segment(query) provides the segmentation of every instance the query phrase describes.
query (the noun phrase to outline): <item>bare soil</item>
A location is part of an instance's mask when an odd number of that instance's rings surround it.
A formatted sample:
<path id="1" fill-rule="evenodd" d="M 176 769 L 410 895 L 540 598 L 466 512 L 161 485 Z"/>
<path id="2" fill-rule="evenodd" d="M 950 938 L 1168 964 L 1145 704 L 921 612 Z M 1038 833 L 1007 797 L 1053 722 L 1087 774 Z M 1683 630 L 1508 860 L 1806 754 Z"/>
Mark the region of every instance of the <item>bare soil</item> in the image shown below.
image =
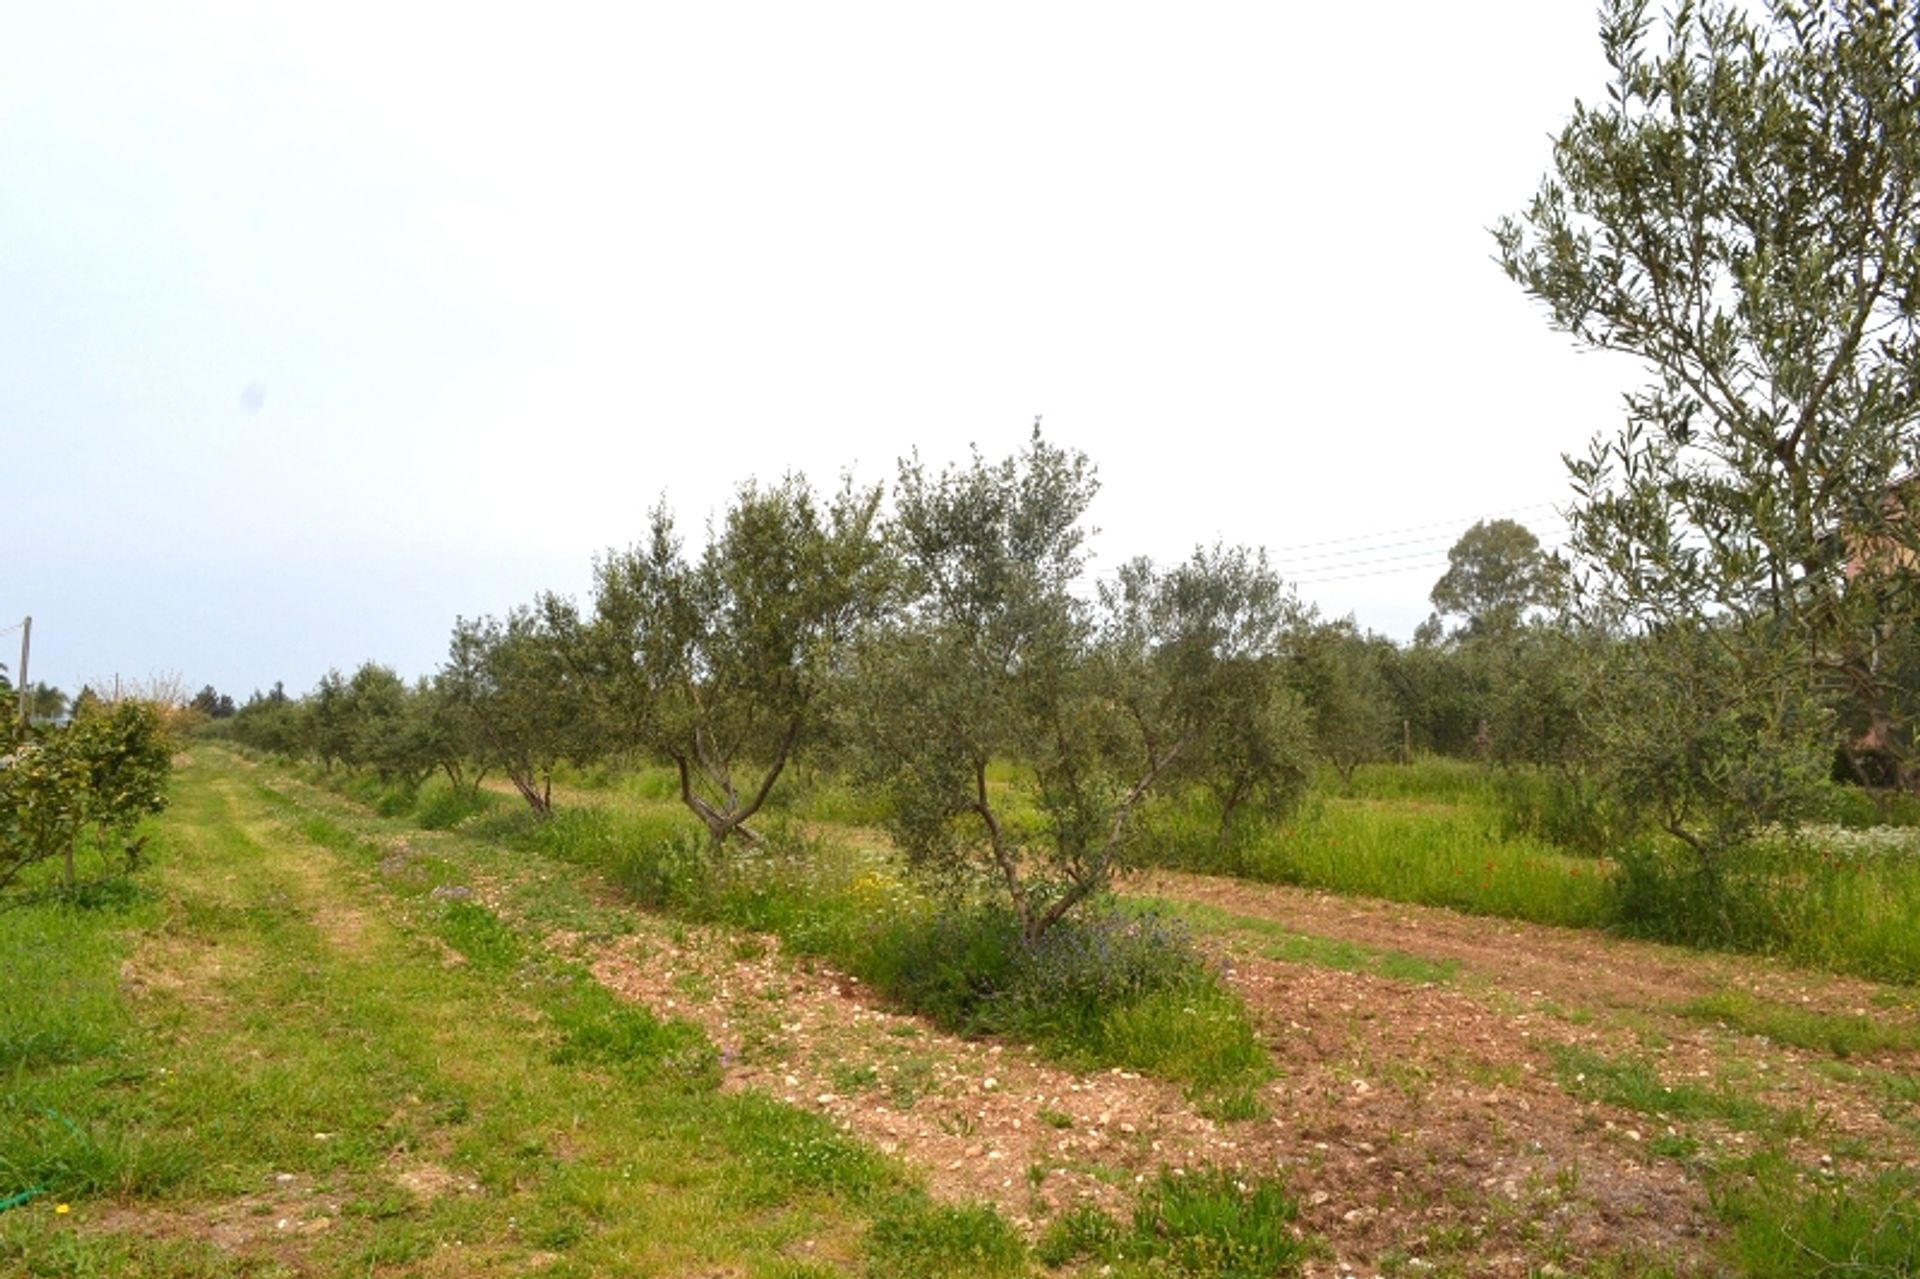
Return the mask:
<path id="1" fill-rule="evenodd" d="M 700 1024 L 721 1048 L 727 1089 L 757 1089 L 809 1109 L 923 1170 L 933 1193 L 957 1201 L 986 1199 L 1034 1233 L 1069 1206 L 1088 1201 L 1125 1215 L 1136 1187 L 1153 1176 L 1214 1164 L 1287 1179 L 1302 1206 L 1301 1226 L 1327 1243 L 1309 1275 L 1416 1273 L 1510 1276 L 1578 1269 L 1596 1256 L 1627 1251 L 1711 1275 L 1715 1232 L 1703 1171 L 1772 1144 L 1815 1179 L 1920 1161 L 1920 1116 L 1889 1097 L 1883 1080 L 1920 1073 L 1920 1056 L 1892 1053 L 1837 1069 L 1833 1059 L 1681 1015 L 1684 1002 L 1731 988 L 1821 1011 L 1913 1022 L 1914 1005 L 1865 982 L 1578 932 L 1197 876 L 1153 874 L 1127 889 L 1212 906 L 1299 932 L 1459 964 L 1454 981 L 1420 984 L 1272 959 L 1255 930 L 1210 939 L 1273 1053 L 1280 1076 L 1263 1090 L 1264 1117 L 1231 1123 L 1208 1119 L 1175 1085 L 1121 1071 L 1077 1072 L 1017 1045 L 964 1039 L 890 1010 L 852 977 L 783 953 L 776 939 L 640 918 L 634 935 L 600 946 L 563 933 L 550 939 L 622 996 Z M 1650 1064 L 1663 1081 L 1758 1103 L 1738 1126 L 1725 1120 L 1669 1117 L 1586 1099 L 1590 1086 L 1563 1064 L 1568 1049 Z"/>

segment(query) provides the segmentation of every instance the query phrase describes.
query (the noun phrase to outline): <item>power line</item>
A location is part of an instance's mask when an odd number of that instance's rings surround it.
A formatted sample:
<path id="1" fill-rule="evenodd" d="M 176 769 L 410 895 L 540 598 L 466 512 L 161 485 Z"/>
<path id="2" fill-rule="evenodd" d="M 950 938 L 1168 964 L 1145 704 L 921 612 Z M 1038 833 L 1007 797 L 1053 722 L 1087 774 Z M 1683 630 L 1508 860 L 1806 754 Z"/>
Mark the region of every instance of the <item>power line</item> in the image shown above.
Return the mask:
<path id="1" fill-rule="evenodd" d="M 1328 559 L 1338 560 L 1380 551 L 1419 546 L 1431 547 L 1444 545 L 1449 547 L 1458 541 L 1459 535 L 1451 530 L 1413 539 L 1393 542 L 1369 543 L 1344 549 L 1309 552 L 1302 554 L 1283 554 L 1277 557 L 1291 563 L 1295 562 Z M 1542 532 L 1554 533 L 1568 526 L 1564 518 L 1556 517 L 1535 528 L 1528 529 L 1537 536 Z"/>
<path id="2" fill-rule="evenodd" d="M 1445 557 L 1396 568 L 1381 569 L 1295 580 L 1290 583 L 1296 587 L 1326 584 L 1383 576 L 1408 575 L 1418 572 L 1429 572 L 1444 571 L 1451 563 Z M 1566 542 L 1539 548 L 1543 554 L 1554 554 L 1565 548 Z"/>
<path id="3" fill-rule="evenodd" d="M 1295 586 L 1447 568 L 1447 552 L 1458 542 L 1459 532 L 1475 523 L 1546 510 L 1555 510 L 1555 516 L 1529 532 L 1561 539 L 1570 527 L 1565 517 L 1558 514 L 1558 502 L 1539 502 L 1468 517 L 1364 532 L 1285 547 L 1262 548 L 1282 578 L 1289 578 L 1289 569 L 1306 575 L 1291 581 Z M 1090 584 L 1108 584 L 1118 580 L 1117 569 L 1090 573 Z M 1564 542 L 1539 547 L 1548 555 L 1560 549 Z M 1429 530 L 1444 530 L 1417 537 L 1404 536 Z M 1405 568 L 1384 568 L 1405 561 Z M 1380 555 L 1388 551 L 1403 551 L 1394 555 Z"/>
<path id="4" fill-rule="evenodd" d="M 1387 550 L 1392 546 L 1384 546 L 1356 551 L 1352 555 L 1364 558 L 1342 557 L 1329 562 L 1308 567 L 1301 571 L 1312 573 L 1358 569 L 1416 559 L 1432 559 L 1436 554 L 1447 555 L 1451 548 L 1451 542 L 1445 550 L 1429 543 L 1426 549 L 1395 555 L 1374 557 L 1374 549 Z M 1565 531 L 1565 525 L 1550 531 L 1556 535 Z"/>
<path id="5" fill-rule="evenodd" d="M 1508 518 L 1526 513 L 1559 508 L 1557 502 L 1541 502 L 1500 511 L 1484 512 L 1477 515 L 1398 528 L 1378 530 L 1362 534 L 1279 547 L 1268 547 L 1269 553 L 1276 556 L 1323 547 L 1360 542 L 1441 528 L 1461 528 L 1490 519 Z"/>

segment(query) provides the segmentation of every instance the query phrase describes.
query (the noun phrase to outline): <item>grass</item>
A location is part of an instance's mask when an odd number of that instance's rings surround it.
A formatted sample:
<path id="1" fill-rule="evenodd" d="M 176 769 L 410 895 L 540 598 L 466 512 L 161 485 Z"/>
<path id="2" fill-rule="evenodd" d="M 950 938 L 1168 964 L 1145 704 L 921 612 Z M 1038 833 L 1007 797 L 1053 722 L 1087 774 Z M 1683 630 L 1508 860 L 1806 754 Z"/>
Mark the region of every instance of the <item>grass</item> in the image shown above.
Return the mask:
<path id="1" fill-rule="evenodd" d="M 1836 1015 L 1760 999 L 1742 992 L 1728 992 L 1687 1002 L 1679 1011 L 1689 1017 L 1718 1023 L 1780 1043 L 1845 1058 L 1863 1055 L 1920 1050 L 1920 1027 L 1865 1015 Z"/>
<path id="2" fill-rule="evenodd" d="M 1185 1083 L 1196 1097 L 1213 1098 L 1221 1117 L 1253 1117 L 1252 1090 L 1271 1076 L 1271 1063 L 1241 1004 L 1178 929 L 1155 929 L 1095 911 L 1061 923 L 1036 948 L 1023 944 L 1010 915 L 987 904 L 954 910 L 921 891 L 887 851 L 816 835 L 789 821 L 768 823 L 762 845 L 716 853 L 690 819 L 669 801 L 620 798 L 621 791 L 643 787 L 609 783 L 600 802 L 565 809 L 544 823 L 510 812 L 482 819 L 461 831 L 474 840 L 508 845 L 597 872 L 640 904 L 696 922 L 776 934 L 791 952 L 826 959 L 908 1009 L 964 1034 L 997 1034 L 1034 1044 L 1056 1060 L 1082 1067 L 1120 1066 Z"/>
<path id="3" fill-rule="evenodd" d="M 1737 852 L 1726 866 L 1709 869 L 1685 851 L 1655 846 L 1638 847 L 1621 858 L 1620 931 L 1692 945 L 1775 954 L 1809 966 L 1905 984 L 1920 982 L 1920 933 L 1911 924 L 1920 914 L 1920 854 L 1909 832 L 1854 832 L 1831 826 L 1803 830 L 1797 837 L 1763 840 Z"/>
<path id="4" fill-rule="evenodd" d="M 1154 864 L 1561 926 L 1601 929 L 1696 947 L 1776 954 L 1809 966 L 1897 983 L 1920 984 L 1920 853 L 1920 834 L 1903 827 L 1865 825 L 1875 819 L 1911 822 L 1919 810 L 1909 803 L 1878 805 L 1844 788 L 1835 788 L 1837 825 L 1809 829 L 1801 840 L 1764 842 L 1745 851 L 1727 873 L 1706 876 L 1688 852 L 1646 836 L 1625 837 L 1603 811 L 1584 809 L 1543 773 L 1429 757 L 1410 764 L 1362 765 L 1346 794 L 1329 771 L 1320 778 L 1299 813 L 1285 823 L 1247 826 L 1223 845 L 1216 814 L 1202 795 L 1160 800 L 1146 814 L 1143 857 Z M 588 826 L 651 822 L 662 830 L 691 829 L 675 799 L 675 778 L 657 766 L 562 771 L 561 791 L 592 802 L 563 809 L 561 820 Z M 885 817 L 877 797 L 859 794 L 831 773 L 806 770 L 777 791 L 765 820 L 792 830 L 830 828 L 865 847 L 885 844 L 874 828 Z M 326 780 L 385 814 L 412 816 L 431 828 L 510 827 L 520 819 L 506 796 L 458 799 L 438 777 L 415 791 L 336 775 Z M 998 762 L 988 780 L 1004 803 L 1028 816 L 1018 770 Z M 628 869 L 637 880 L 656 868 L 638 863 Z M 623 847 L 653 847 L 657 841 L 624 840 Z M 635 883 L 643 901 L 658 887 Z M 588 808 L 609 816 L 575 817 Z"/>
<path id="5" fill-rule="evenodd" d="M 1298 1208 L 1279 1181 L 1217 1169 L 1196 1169 L 1181 1175 L 1165 1173 L 1141 1195 L 1129 1227 L 1089 1206 L 1057 1218 L 1037 1249 L 1041 1261 L 1055 1268 L 1082 1261 L 1100 1262 L 1102 1274 L 1137 1275 L 1219 1276 L 1223 1279 L 1258 1279 L 1299 1274 L 1310 1247 L 1293 1227 Z"/>
<path id="6" fill-rule="evenodd" d="M 818 839 L 798 803 L 766 853 L 714 860 L 649 778 L 585 778 L 597 801 L 533 824 L 508 800 L 456 816 L 451 834 L 419 836 L 440 786 L 364 810 L 306 795 L 211 749 L 181 780 L 177 809 L 155 829 L 147 878 L 81 901 L 39 900 L 0 917 L 0 1175 L 49 1192 L 0 1217 L 0 1273 L 210 1276 L 304 1272 L 459 1274 L 1024 1274 L 1030 1257 L 1017 1233 L 989 1209 L 932 1204 L 906 1170 L 818 1117 L 757 1094 L 718 1095 L 713 1047 L 697 1029 L 622 1003 L 537 941 L 558 928 L 601 939 L 630 929 L 630 910 L 580 868 L 686 917 L 778 932 L 794 950 L 906 973 L 955 948 L 922 926 L 940 913 L 866 840 Z M 1245 1103 L 1267 1060 L 1231 1001 L 1211 1025 L 1204 982 L 1163 981 L 1159 970 L 1010 952 L 985 927 L 971 972 L 998 973 L 1008 991 L 1023 963 L 1069 996 L 952 1006 L 1036 1040 L 1075 1065 L 1119 1060 L 1187 1081 L 1222 1111 Z M 1117 1276 L 1297 1273 L 1308 1252 L 1284 1186 L 1210 1170 L 1148 1182 L 1130 1218 L 1079 1211 L 1057 1221 L 1033 1252 L 1046 1263 Z M 1913 1275 L 1913 1178 L 1820 1180 L 1758 1160 L 1709 1173 L 1736 1262 L 1753 1274 Z M 1762 1105 L 1729 1086 L 1665 1085 L 1650 1062 L 1572 1051 L 1555 1061 L 1564 1087 L 1596 1101 L 1759 1133 L 1770 1153 L 1810 1124 L 1805 1112 Z M 1198 907 L 1178 912 L 1186 928 L 1244 938 L 1284 959 L 1413 982 L 1451 980 L 1447 967 Z M 1839 1055 L 1911 1050 L 1903 1032 L 1732 997 L 1691 1006 L 1689 1013 Z M 902 1069 L 848 1062 L 846 1083 L 908 1105 L 923 1085 Z M 1705 1167 L 1701 1141 L 1680 1133 L 1648 1142 L 1651 1152 Z M 1352 804 L 1433 812 L 1439 800 L 1374 795 L 1364 772 Z M 1890 1107 L 1920 1103 L 1910 1077 L 1879 1078 Z M 420 1167 L 444 1171 L 453 1189 L 422 1194 L 403 1175 Z M 205 1242 L 212 1222 L 253 1232 L 236 1250 Z M 1463 806 L 1481 803 L 1458 773 L 1442 777 Z M 1101 995 L 1117 979 L 1128 998 Z"/>
<path id="7" fill-rule="evenodd" d="M 1460 969 L 1456 961 L 1438 961 L 1401 951 L 1367 946 L 1345 940 L 1299 933 L 1271 919 L 1237 914 L 1206 904 L 1142 896 L 1127 899 L 1127 908 L 1160 913 L 1180 919 L 1200 933 L 1223 936 L 1250 936 L 1258 939 L 1260 953 L 1268 958 L 1304 966 L 1372 975 L 1415 984 L 1452 982 Z"/>
<path id="8" fill-rule="evenodd" d="M 1588 856 L 1571 854 L 1546 840 L 1506 832 L 1499 811 L 1490 805 L 1491 785 L 1470 785 L 1457 768 L 1425 765 L 1396 778 L 1392 769 L 1360 770 L 1352 797 L 1315 792 L 1293 818 L 1223 846 L 1217 836 L 1217 820 L 1201 797 L 1161 805 L 1149 818 L 1148 861 L 1183 869 L 1422 904 L 1564 926 L 1601 927 L 1614 920 L 1617 898 L 1607 863 Z M 1422 785 L 1433 785 L 1435 794 L 1421 796 Z"/>
<path id="9" fill-rule="evenodd" d="M 427 1274 L 731 1273 L 792 1276 L 809 1244 L 824 1258 L 857 1258 L 876 1272 L 981 1273 L 974 1260 L 990 1256 L 1009 1274 L 1025 1265 L 1020 1241 L 992 1212 L 934 1206 L 906 1171 L 812 1115 L 753 1094 L 719 1095 L 711 1047 L 697 1029 L 624 1004 L 483 905 L 432 894 L 470 871 L 421 854 L 391 873 L 392 840 L 309 810 L 257 783 L 220 751 L 200 751 L 149 844 L 153 867 L 142 891 L 99 910 L 44 900 L 0 914 L 0 989 L 7 1084 L 0 1102 L 0 1195 L 39 1185 L 43 1195 L 0 1216 L 0 1271 L 27 1275 L 222 1276 L 281 1272 L 366 1273 L 396 1266 Z M 560 878 L 531 873 L 512 885 L 501 889 L 549 918 L 604 924 L 603 909 Z M 449 1188 L 423 1193 L 405 1175 L 420 1168 Z M 216 1221 L 239 1241 L 219 1248 L 206 1241 Z"/>
<path id="10" fill-rule="evenodd" d="M 1708 1089 L 1689 1084 L 1664 1084 L 1653 1064 L 1643 1059 L 1613 1060 L 1583 1048 L 1564 1046 L 1553 1049 L 1555 1071 L 1563 1087 L 1574 1096 L 1672 1120 L 1705 1119 L 1742 1131 L 1773 1136 L 1801 1135 L 1810 1130 L 1813 1122 L 1804 1110 L 1779 1108 L 1748 1098 L 1729 1086 Z"/>
<path id="11" fill-rule="evenodd" d="M 1807 1186 L 1784 1159 L 1772 1158 L 1761 1160 L 1748 1176 L 1724 1188 L 1715 1205 L 1732 1228 L 1731 1258 L 1748 1279 L 1807 1279 L 1816 1275 L 1865 1279 L 1913 1279 L 1920 1276 L 1920 1175 L 1910 1169 L 1890 1171 L 1870 1179 Z"/>
<path id="12" fill-rule="evenodd" d="M 1148 814 L 1144 858 L 1152 864 L 1562 926 L 1602 929 L 1690 946 L 1774 954 L 1802 964 L 1892 982 L 1920 984 L 1920 873 L 1920 835 L 1907 828 L 1809 827 L 1799 838 L 1758 841 L 1721 872 L 1708 875 L 1688 851 L 1646 835 L 1621 835 L 1604 812 L 1587 813 L 1559 797 L 1552 779 L 1522 770 L 1499 770 L 1458 760 L 1428 759 L 1409 765 L 1362 766 L 1348 795 L 1323 776 L 1295 817 L 1222 843 L 1216 815 L 1202 795 L 1160 802 Z M 1857 798 L 1841 792 L 1843 821 L 1864 820 Z"/>

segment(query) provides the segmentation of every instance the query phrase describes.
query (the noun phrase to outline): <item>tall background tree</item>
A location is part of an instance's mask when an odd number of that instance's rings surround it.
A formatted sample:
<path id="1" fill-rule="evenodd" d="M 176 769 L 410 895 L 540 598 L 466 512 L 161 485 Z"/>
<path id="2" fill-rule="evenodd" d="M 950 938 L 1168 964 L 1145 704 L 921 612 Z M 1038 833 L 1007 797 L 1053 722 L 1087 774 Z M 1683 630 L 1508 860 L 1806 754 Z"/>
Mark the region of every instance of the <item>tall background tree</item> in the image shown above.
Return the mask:
<path id="1" fill-rule="evenodd" d="M 1448 551 L 1449 568 L 1432 588 L 1430 599 L 1438 614 L 1460 618 L 1461 629 L 1469 636 L 1496 635 L 1513 631 L 1535 610 L 1552 605 L 1556 595 L 1557 565 L 1541 548 L 1537 537 L 1525 526 L 1508 518 L 1477 522 Z"/>

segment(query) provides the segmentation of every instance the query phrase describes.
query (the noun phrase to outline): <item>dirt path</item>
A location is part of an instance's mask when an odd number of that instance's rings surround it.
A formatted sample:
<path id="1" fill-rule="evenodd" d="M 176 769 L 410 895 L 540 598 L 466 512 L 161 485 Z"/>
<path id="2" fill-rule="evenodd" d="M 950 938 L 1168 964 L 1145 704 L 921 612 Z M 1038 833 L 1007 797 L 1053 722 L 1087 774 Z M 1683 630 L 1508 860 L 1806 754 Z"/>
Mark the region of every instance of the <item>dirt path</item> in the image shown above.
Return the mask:
<path id="1" fill-rule="evenodd" d="M 1702 1169 L 1771 1147 L 1814 1178 L 1920 1161 L 1920 1116 L 1889 1097 L 1887 1081 L 1914 1080 L 1920 1059 L 1895 1052 L 1852 1066 L 1679 1014 L 1677 1004 L 1730 989 L 1845 1015 L 1873 1006 L 1876 987 L 1746 960 L 1615 941 L 1602 936 L 1192 876 L 1154 875 L 1127 888 L 1216 907 L 1303 933 L 1458 963 L 1456 980 L 1415 983 L 1270 958 L 1257 931 L 1212 935 L 1282 1071 L 1263 1093 L 1264 1118 L 1219 1124 L 1198 1113 L 1174 1086 L 1116 1071 L 1080 1075 L 1017 1046 L 960 1039 L 885 1008 L 852 978 L 782 954 L 776 940 L 643 918 L 635 935 L 596 949 L 563 934 L 553 944 L 581 955 L 608 987 L 666 1014 L 697 1020 L 723 1049 L 727 1088 L 755 1088 L 809 1108 L 923 1169 L 937 1194 L 957 1200 L 987 1198 L 1032 1231 L 1082 1201 L 1125 1213 L 1134 1186 L 1159 1172 L 1213 1163 L 1286 1176 L 1302 1203 L 1304 1227 L 1328 1240 L 1332 1255 L 1309 1263 L 1309 1275 L 1408 1273 L 1503 1276 L 1575 1271 L 1594 1256 L 1632 1250 L 1710 1274 L 1716 1225 Z M 1619 1105 L 1617 1072 L 1685 1089 L 1672 1108 Z"/>
<path id="2" fill-rule="evenodd" d="M 1651 1009 L 1739 989 L 1773 1001 L 1798 1004 L 1838 1015 L 1857 1015 L 1872 1007 L 1885 988 L 1871 983 L 1749 958 L 1613 938 L 1588 930 L 1553 927 L 1407 904 L 1337 896 L 1305 889 L 1173 872 L 1154 872 L 1133 877 L 1124 886 L 1127 891 L 1213 906 L 1238 914 L 1280 923 L 1304 933 L 1452 961 L 1502 987 L 1581 1003 Z M 1900 1016 L 1883 1007 L 1875 1015 Z"/>

